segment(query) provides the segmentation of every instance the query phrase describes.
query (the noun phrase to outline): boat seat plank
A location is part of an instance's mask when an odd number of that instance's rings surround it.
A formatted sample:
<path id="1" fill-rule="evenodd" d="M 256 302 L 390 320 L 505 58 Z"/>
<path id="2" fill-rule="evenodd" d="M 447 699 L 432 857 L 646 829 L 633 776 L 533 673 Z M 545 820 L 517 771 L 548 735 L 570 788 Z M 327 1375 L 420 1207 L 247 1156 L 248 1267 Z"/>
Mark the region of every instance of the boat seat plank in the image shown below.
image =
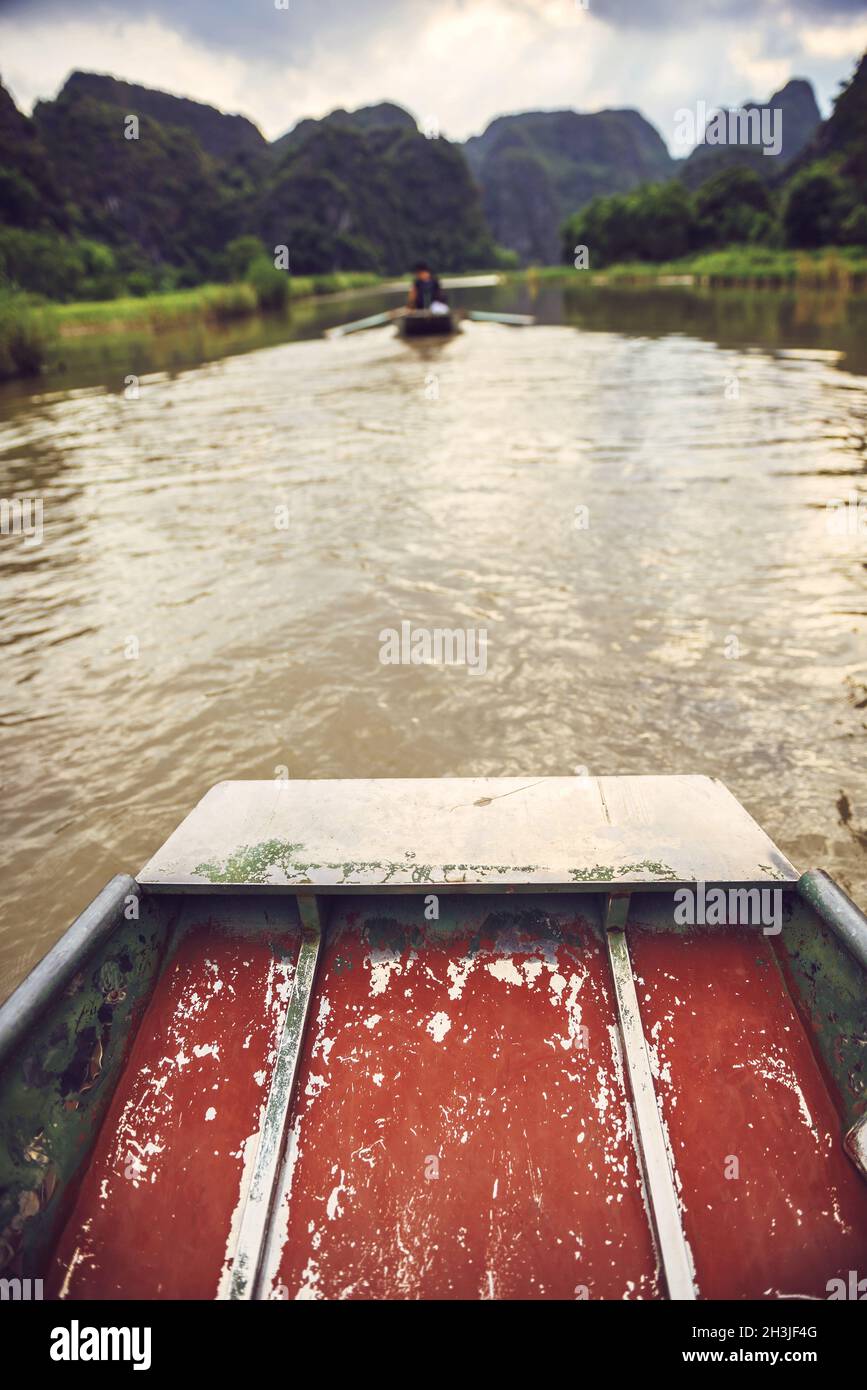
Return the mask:
<path id="1" fill-rule="evenodd" d="M 141 871 L 138 882 L 151 891 L 274 890 L 343 892 L 416 892 L 508 889 L 590 891 L 621 885 L 669 886 L 697 882 L 755 884 L 795 882 L 797 871 L 719 780 L 698 776 L 645 777 L 475 778 L 222 782 L 212 789 Z"/>

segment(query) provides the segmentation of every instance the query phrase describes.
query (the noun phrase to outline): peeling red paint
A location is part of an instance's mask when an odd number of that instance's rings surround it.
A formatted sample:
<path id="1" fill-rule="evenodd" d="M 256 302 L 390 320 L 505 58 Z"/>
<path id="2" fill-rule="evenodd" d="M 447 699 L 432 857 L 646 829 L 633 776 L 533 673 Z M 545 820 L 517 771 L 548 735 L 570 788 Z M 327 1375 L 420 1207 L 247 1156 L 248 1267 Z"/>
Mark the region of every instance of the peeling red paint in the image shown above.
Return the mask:
<path id="1" fill-rule="evenodd" d="M 277 1031 L 284 1008 L 286 967 L 276 964 L 273 940 L 226 936 L 211 922 L 185 933 L 149 1004 L 100 1133 L 91 1162 L 52 1263 L 46 1293 L 75 1299 L 116 1298 L 212 1298 L 216 1295 L 234 1211 L 238 1204 L 245 1141 L 258 1130 L 260 1109 L 267 1097 Z M 294 959 L 298 939 L 286 941 Z"/>
<path id="2" fill-rule="evenodd" d="M 696 1263 L 699 1291 L 702 1298 L 827 1297 L 827 1281 L 867 1267 L 867 1186 L 843 1152 L 841 1124 L 798 1014 L 780 972 L 770 939 L 756 929 L 674 933 L 644 932 L 630 928 L 629 941 L 645 1035 L 654 1052 L 655 1078 L 681 1187 L 685 1232 Z"/>
<path id="3" fill-rule="evenodd" d="M 656 1265 L 616 1055 L 615 1010 L 603 945 L 586 923 L 569 922 L 566 940 L 473 938 L 469 927 L 444 940 L 428 933 L 415 948 L 373 950 L 355 931 L 329 931 L 302 1060 L 292 1126 L 291 1190 L 278 1215 L 284 1248 L 273 1278 L 278 1297 L 328 1299 L 659 1297 Z"/>

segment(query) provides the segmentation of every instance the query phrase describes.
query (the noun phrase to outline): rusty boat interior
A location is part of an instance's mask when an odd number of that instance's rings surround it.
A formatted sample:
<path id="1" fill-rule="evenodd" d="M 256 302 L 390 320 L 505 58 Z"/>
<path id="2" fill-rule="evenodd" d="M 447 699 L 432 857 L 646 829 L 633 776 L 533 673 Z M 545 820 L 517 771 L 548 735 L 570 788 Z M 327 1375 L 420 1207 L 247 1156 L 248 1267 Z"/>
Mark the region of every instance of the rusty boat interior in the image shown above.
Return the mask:
<path id="1" fill-rule="evenodd" d="M 3 1275 L 43 1279 L 46 1297 L 61 1299 L 558 1299 L 826 1299 L 831 1282 L 867 1265 L 867 919 L 823 871 L 798 872 L 719 781 L 686 776 L 654 777 L 225 782 L 212 789 L 138 875 L 113 878 L 0 1010 L 0 1260 Z"/>

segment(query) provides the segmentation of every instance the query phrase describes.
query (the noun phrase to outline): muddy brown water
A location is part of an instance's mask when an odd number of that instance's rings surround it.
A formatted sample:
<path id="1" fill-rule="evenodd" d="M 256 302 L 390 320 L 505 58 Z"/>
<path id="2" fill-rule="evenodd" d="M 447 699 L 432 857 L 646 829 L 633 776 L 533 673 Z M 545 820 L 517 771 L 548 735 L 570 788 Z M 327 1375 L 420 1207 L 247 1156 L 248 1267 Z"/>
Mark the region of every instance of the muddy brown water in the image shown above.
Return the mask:
<path id="1" fill-rule="evenodd" d="M 42 543 L 0 535 L 2 690 L 0 694 L 0 996 L 8 992 L 113 873 L 138 869 L 212 783 L 233 778 L 509 775 L 702 772 L 722 778 L 799 867 L 826 866 L 863 905 L 867 898 L 867 311 L 861 298 L 726 291 L 577 289 L 572 282 L 465 292 L 477 307 L 537 312 L 539 326 L 520 330 L 480 324 L 444 344 L 405 344 L 388 328 L 330 342 L 321 328 L 394 304 L 379 293 L 295 308 L 292 320 L 75 341 L 65 348 L 65 371 L 0 390 L 0 497 L 41 500 Z M 486 667 L 382 664 L 380 633 L 401 625 L 487 634 Z M 141 378 L 137 400 L 123 392 L 129 374 Z"/>

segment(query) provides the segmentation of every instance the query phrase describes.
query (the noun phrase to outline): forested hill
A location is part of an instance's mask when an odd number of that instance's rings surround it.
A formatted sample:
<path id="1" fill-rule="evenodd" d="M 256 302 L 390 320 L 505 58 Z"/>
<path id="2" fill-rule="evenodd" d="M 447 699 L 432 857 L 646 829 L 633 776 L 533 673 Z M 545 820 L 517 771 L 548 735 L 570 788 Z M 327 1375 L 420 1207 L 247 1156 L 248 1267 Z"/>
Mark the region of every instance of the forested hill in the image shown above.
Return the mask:
<path id="1" fill-rule="evenodd" d="M 75 72 L 54 101 L 38 102 L 31 120 L 18 112 L 9 94 L 0 86 L 0 271 L 13 285 L 57 297 L 100 296 L 128 286 L 138 292 L 223 278 L 232 272 L 231 242 L 242 236 L 258 237 L 266 247 L 288 246 L 291 270 L 301 274 L 353 269 L 400 274 L 420 255 L 456 270 L 493 265 L 498 257 L 483 214 L 479 192 L 459 146 L 444 139 L 425 139 L 408 113 L 390 103 L 302 123 L 272 146 L 244 116 L 226 115 L 209 106 L 100 75 Z M 138 117 L 137 138 L 128 138 L 130 115 Z"/>
<path id="2" fill-rule="evenodd" d="M 867 205 L 867 52 L 862 57 L 851 80 L 837 98 L 832 114 L 819 128 L 795 162 L 799 169 L 807 168 L 816 161 L 829 161 L 841 177 L 851 182 L 861 202 Z"/>
<path id="3" fill-rule="evenodd" d="M 273 152 L 279 155 L 298 148 L 311 135 L 325 125 L 333 127 L 348 127 L 362 133 L 377 129 L 391 129 L 414 133 L 418 131 L 417 123 L 410 113 L 398 105 L 390 102 L 384 102 L 358 109 L 352 113 L 340 107 L 320 120 L 309 118 L 303 119 L 284 135 L 275 140 L 271 147 Z"/>
<path id="4" fill-rule="evenodd" d="M 54 226 L 63 225 L 61 201 L 51 162 L 39 136 L 35 124 L 20 113 L 8 92 L 0 84 L 0 223 L 17 227 Z"/>
<path id="5" fill-rule="evenodd" d="M 559 254 L 559 230 L 565 218 L 599 194 L 626 192 L 641 184 L 670 178 L 676 166 L 657 130 L 635 110 L 609 110 L 587 115 L 568 110 L 524 113 L 494 119 L 482 135 L 471 139 L 463 146 L 470 164 L 482 187 L 485 212 L 496 240 L 517 252 L 523 261 L 534 260 L 550 264 Z"/>
<path id="6" fill-rule="evenodd" d="M 491 267 L 498 257 L 482 208 L 479 192 L 459 146 L 442 138 L 426 139 L 409 113 L 390 102 L 349 113 L 340 109 L 319 121 L 305 120 L 271 146 L 272 160 L 260 190 L 258 230 L 269 244 L 284 239 L 278 233 L 289 226 L 295 257 L 310 270 L 325 270 L 337 265 L 358 269 L 404 270 L 420 255 L 450 269 Z"/>
<path id="7" fill-rule="evenodd" d="M 164 125 L 184 128 L 194 135 L 205 152 L 219 159 L 231 159 L 244 155 L 255 155 L 267 151 L 267 142 L 257 127 L 245 116 L 222 113 L 209 105 L 142 86 L 121 81 L 107 75 L 74 71 L 67 80 L 57 101 L 65 103 L 88 100 L 120 107 L 124 113 L 143 115 Z M 35 114 L 38 123 L 40 112 L 57 103 L 37 103 Z"/>

